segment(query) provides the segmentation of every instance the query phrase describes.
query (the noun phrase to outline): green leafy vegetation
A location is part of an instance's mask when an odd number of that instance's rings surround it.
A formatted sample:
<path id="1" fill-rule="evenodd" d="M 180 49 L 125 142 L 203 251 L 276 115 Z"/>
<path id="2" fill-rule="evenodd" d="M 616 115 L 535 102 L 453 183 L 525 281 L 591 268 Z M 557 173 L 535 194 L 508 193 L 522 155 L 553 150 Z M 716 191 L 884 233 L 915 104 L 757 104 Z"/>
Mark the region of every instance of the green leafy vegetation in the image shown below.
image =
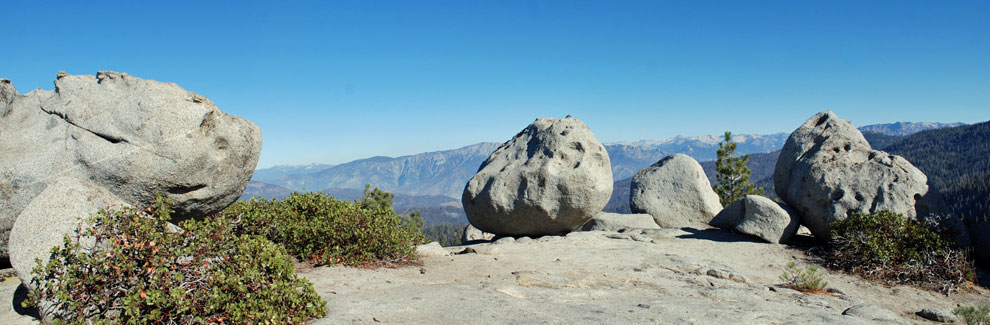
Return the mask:
<path id="1" fill-rule="evenodd" d="M 720 143 L 715 164 L 716 175 L 714 184 L 712 185 L 713 189 L 718 195 L 722 204 L 727 205 L 740 199 L 747 195 L 762 195 L 762 189 L 756 187 L 749 181 L 751 171 L 746 165 L 749 159 L 749 154 L 740 157 L 733 157 L 736 149 L 736 143 L 731 141 L 731 132 L 726 131 L 724 135 L 724 141 Z"/>
<path id="2" fill-rule="evenodd" d="M 982 305 L 978 306 L 960 306 L 953 311 L 957 316 L 962 317 L 967 324 L 974 325 L 986 325 L 990 324 L 990 305 Z"/>
<path id="3" fill-rule="evenodd" d="M 961 283 L 974 280 L 973 264 L 961 250 L 955 249 L 952 243 L 933 231 L 929 224 L 907 218 L 889 211 L 881 211 L 874 214 L 851 213 L 846 219 L 831 223 L 831 240 L 825 248 L 819 251 L 826 266 L 890 284 L 910 283 L 945 293 L 956 291 Z"/>
<path id="4" fill-rule="evenodd" d="M 315 264 L 345 265 L 367 267 L 394 265 L 413 258 L 414 246 L 426 240 L 422 235 L 422 219 L 398 216 L 391 206 L 391 194 L 377 189 L 367 188 L 365 197 L 355 202 L 342 201 L 321 193 L 294 193 L 282 200 L 275 199 L 269 200 L 255 198 L 249 201 L 239 201 L 224 211 L 226 215 L 238 217 L 241 221 L 237 233 L 260 235 L 282 245 L 291 254 Z"/>
<path id="5" fill-rule="evenodd" d="M 813 265 L 803 268 L 798 267 L 795 262 L 789 262 L 785 267 L 784 271 L 779 277 L 786 285 L 789 288 L 803 292 L 810 293 L 822 292 L 828 283 L 825 279 L 826 272 L 817 266 Z"/>
<path id="6" fill-rule="evenodd" d="M 52 248 L 52 259 L 45 266 L 40 263 L 34 270 L 32 284 L 37 286 L 24 303 L 26 308 L 44 301 L 54 303 L 64 310 L 59 316 L 69 323 L 300 323 L 326 314 L 325 303 L 314 290 L 310 282 L 295 275 L 292 261 L 282 248 L 259 236 L 234 234 L 239 223 L 222 215 L 210 217 L 201 221 L 185 221 L 181 225 L 185 231 L 170 229 L 171 202 L 159 197 L 152 206 L 144 210 L 127 208 L 117 211 L 101 211 L 87 221 L 93 226 L 73 238 L 66 236 L 62 246 Z M 95 239 L 95 244 L 86 243 L 86 237 Z"/>

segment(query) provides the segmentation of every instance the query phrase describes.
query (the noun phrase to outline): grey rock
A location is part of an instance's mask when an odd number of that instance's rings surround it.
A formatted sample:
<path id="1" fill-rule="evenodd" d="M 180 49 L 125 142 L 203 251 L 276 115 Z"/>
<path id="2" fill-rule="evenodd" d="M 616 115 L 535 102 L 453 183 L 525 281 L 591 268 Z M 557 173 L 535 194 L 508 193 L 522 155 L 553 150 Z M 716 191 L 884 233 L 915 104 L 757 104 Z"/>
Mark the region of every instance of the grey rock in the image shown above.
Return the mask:
<path id="1" fill-rule="evenodd" d="M 926 308 L 916 313 L 918 316 L 931 321 L 949 323 L 955 322 L 958 318 L 956 316 L 951 310 L 943 308 Z"/>
<path id="2" fill-rule="evenodd" d="M 813 116 L 791 134 L 781 152 L 774 170 L 774 184 L 777 195 L 801 216 L 802 223 L 817 237 L 824 239 L 829 237 L 829 222 L 845 219 L 850 211 L 872 213 L 882 210 L 889 210 L 916 219 L 919 210 L 928 210 L 923 206 L 916 206 L 916 202 L 922 199 L 928 191 L 927 178 L 922 172 L 902 157 L 871 149 L 870 145 L 850 122 L 841 119 L 829 110 Z"/>
<path id="3" fill-rule="evenodd" d="M 631 185 L 630 204 L 632 212 L 650 214 L 659 226 L 667 228 L 706 225 L 722 208 L 719 198 L 712 188 L 700 164 L 688 155 L 676 154 L 664 158 L 653 165 L 640 171 L 633 177 Z"/>
<path id="4" fill-rule="evenodd" d="M 872 304 L 859 304 L 848 308 L 842 312 L 842 315 L 846 315 L 877 322 L 890 323 L 907 324 L 907 322 L 900 317 L 894 312 Z"/>
<path id="5" fill-rule="evenodd" d="M 712 218 L 709 224 L 716 227 L 728 230 L 734 230 L 735 228 L 743 218 L 745 214 L 745 199 L 737 200 L 728 205 Z"/>
<path id="6" fill-rule="evenodd" d="M 0 118 L 0 182 L 0 233 L 9 230 L 17 215 L 57 177 L 71 177 L 84 180 L 109 191 L 131 205 L 149 204 L 159 192 L 176 202 L 174 221 L 201 217 L 218 212 L 236 200 L 246 187 L 261 152 L 261 132 L 253 123 L 222 112 L 208 99 L 183 89 L 175 84 L 142 79 L 116 72 L 102 71 L 95 76 L 59 74 L 53 91 L 37 90 L 23 96 L 16 95 L 9 99 L 9 83 L 0 82 L 0 92 L 6 103 Z M 0 258 L 6 257 L 6 236 L 0 236 Z"/>
<path id="7" fill-rule="evenodd" d="M 503 237 L 496 239 L 493 243 L 493 244 L 500 245 L 511 244 L 516 242 L 515 238 L 507 236 L 508 237 Z"/>
<path id="8" fill-rule="evenodd" d="M 418 245 L 415 249 L 415 254 L 420 257 L 428 257 L 447 256 L 451 254 L 441 246 L 438 242 L 434 241 L 426 244 Z"/>
<path id="9" fill-rule="evenodd" d="M 653 219 L 652 215 L 646 214 L 622 214 L 605 212 L 601 212 L 582 226 L 581 231 L 618 231 L 624 229 L 660 229 Z"/>
<path id="10" fill-rule="evenodd" d="M 489 241 L 493 239 L 495 235 L 490 233 L 483 232 L 472 225 L 468 224 L 463 228 L 461 238 L 461 243 L 467 243 L 477 241 Z"/>
<path id="11" fill-rule="evenodd" d="M 515 242 L 518 244 L 526 244 L 531 242 L 534 240 L 530 237 L 526 236 L 518 238 L 517 238 Z"/>
<path id="12" fill-rule="evenodd" d="M 492 153 L 479 169 L 477 174 L 466 184 L 462 199 L 464 209 L 471 224 L 481 230 L 499 235 L 523 236 L 558 235 L 573 231 L 599 213 L 610 197 L 613 184 L 609 157 L 605 150 L 584 123 L 571 117 L 560 119 L 540 118 Z"/>
<path id="13" fill-rule="evenodd" d="M 725 229 L 729 229 L 758 237 L 770 243 L 787 243 L 796 233 L 799 226 L 799 218 L 768 198 L 756 195 L 747 195 L 742 199 L 732 203 L 715 217 L 710 224 Z"/>
<path id="14" fill-rule="evenodd" d="M 78 237 L 79 231 L 90 225 L 83 221 L 101 209 L 118 209 L 127 205 L 124 201 L 108 191 L 95 185 L 69 177 L 61 177 L 54 181 L 25 208 L 17 219 L 10 233 L 9 242 L 10 261 L 22 283 L 31 291 L 45 284 L 32 281 L 31 271 L 37 265 L 36 258 L 43 265 L 49 261 L 52 247 L 63 245 L 63 236 L 69 236 L 73 239 L 77 238 L 84 249 L 91 249 L 95 242 L 92 238 Z M 39 306 L 39 312 L 44 320 L 52 320 L 65 311 L 56 308 L 54 302 L 44 301 Z"/>

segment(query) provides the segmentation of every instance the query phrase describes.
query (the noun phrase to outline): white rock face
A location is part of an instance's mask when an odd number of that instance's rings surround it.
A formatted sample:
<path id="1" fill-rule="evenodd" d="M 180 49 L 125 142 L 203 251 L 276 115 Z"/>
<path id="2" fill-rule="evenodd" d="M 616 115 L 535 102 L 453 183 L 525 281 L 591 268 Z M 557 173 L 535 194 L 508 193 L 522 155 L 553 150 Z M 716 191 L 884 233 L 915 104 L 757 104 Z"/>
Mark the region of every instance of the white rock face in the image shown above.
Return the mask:
<path id="1" fill-rule="evenodd" d="M 700 164 L 688 155 L 676 154 L 664 158 L 653 165 L 640 171 L 633 177 L 631 185 L 630 204 L 633 213 L 646 213 L 652 215 L 656 223 L 662 227 L 669 227 L 706 226 L 711 219 L 722 209 L 718 196 L 712 188 Z"/>
<path id="2" fill-rule="evenodd" d="M 464 227 L 462 231 L 461 240 L 462 243 L 467 243 L 475 241 L 489 241 L 494 238 L 494 234 L 484 232 L 469 224 Z"/>
<path id="3" fill-rule="evenodd" d="M 611 195 L 613 182 L 609 157 L 605 149 L 583 122 L 571 117 L 560 119 L 540 118 L 496 150 L 481 166 L 478 172 L 466 185 L 462 198 L 465 211 L 471 224 L 483 231 L 499 235 L 524 236 L 559 235 L 575 230 L 601 211 Z"/>
<path id="4" fill-rule="evenodd" d="M 848 213 L 852 211 L 871 213 L 883 210 L 890 210 L 910 218 L 926 213 L 927 208 L 922 205 L 915 206 L 928 192 L 927 177 L 918 169 L 902 157 L 871 149 L 869 144 L 852 124 L 835 116 L 831 111 L 824 111 L 813 116 L 791 134 L 781 152 L 774 173 L 774 183 L 777 194 L 802 217 L 802 222 L 816 237 L 827 239 L 829 235 L 829 222 L 845 219 Z"/>
<path id="5" fill-rule="evenodd" d="M 660 229 L 653 219 L 652 215 L 646 214 L 625 214 L 602 212 L 582 226 L 582 231 L 608 231 L 612 232 L 624 229 Z"/>
<path id="6" fill-rule="evenodd" d="M 37 90 L 25 95 L 18 94 L 8 80 L 0 81 L 0 159 L 0 258 L 7 258 L 7 233 L 22 210 L 59 177 L 71 177 L 105 189 L 129 204 L 144 205 L 152 201 L 159 192 L 176 202 L 175 221 L 214 214 L 238 199 L 249 181 L 261 152 L 261 132 L 253 123 L 222 112 L 209 100 L 174 84 L 141 79 L 122 73 L 103 71 L 94 76 L 58 74 L 54 91 Z M 77 211 L 83 215 L 96 211 Z"/>
<path id="7" fill-rule="evenodd" d="M 733 230 L 758 237 L 770 243 L 786 243 L 796 234 L 800 225 L 799 218 L 768 198 L 756 195 L 747 195 L 742 199 L 732 203 L 713 218 L 710 224 L 720 228 Z"/>

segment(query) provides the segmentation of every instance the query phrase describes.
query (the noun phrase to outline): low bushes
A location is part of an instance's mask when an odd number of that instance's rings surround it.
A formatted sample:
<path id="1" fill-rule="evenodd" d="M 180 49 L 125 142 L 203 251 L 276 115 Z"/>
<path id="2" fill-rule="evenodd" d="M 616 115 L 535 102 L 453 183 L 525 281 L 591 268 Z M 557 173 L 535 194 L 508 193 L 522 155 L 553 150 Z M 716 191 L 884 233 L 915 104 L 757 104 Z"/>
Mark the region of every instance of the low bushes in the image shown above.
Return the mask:
<path id="1" fill-rule="evenodd" d="M 979 306 L 960 306 L 953 311 L 956 315 L 962 318 L 967 324 L 974 325 L 990 325 L 990 305 L 981 305 Z"/>
<path id="2" fill-rule="evenodd" d="M 37 286 L 25 303 L 26 308 L 42 302 L 56 305 L 59 311 L 54 315 L 70 323 L 297 323 L 326 314 L 325 302 L 318 296 L 310 282 L 295 275 L 292 262 L 282 248 L 259 236 L 233 234 L 238 222 L 221 215 L 201 221 L 187 221 L 181 224 L 184 231 L 169 228 L 171 202 L 161 198 L 145 210 L 128 208 L 118 211 L 101 211 L 88 220 L 93 226 L 80 234 L 95 239 L 95 246 L 78 236 L 65 238 L 64 246 L 53 248 L 51 261 L 35 268 L 32 284 Z"/>
<path id="3" fill-rule="evenodd" d="M 825 248 L 819 251 L 825 265 L 830 268 L 843 270 L 867 278 L 890 284 L 908 283 L 947 293 L 955 291 L 961 283 L 974 280 L 973 263 L 961 250 L 954 248 L 954 244 L 940 236 L 926 223 L 910 219 L 889 211 L 882 211 L 874 214 L 851 213 L 848 218 L 831 223 L 831 240 Z"/>
<path id="4" fill-rule="evenodd" d="M 236 203 L 224 211 L 226 215 L 239 218 L 240 222 L 235 232 L 263 236 L 285 247 L 290 254 L 317 264 L 345 265 L 367 267 L 395 264 L 412 258 L 416 244 L 425 240 L 420 233 L 423 224 L 409 221 L 404 222 L 392 209 L 390 204 L 376 204 L 342 201 L 321 193 L 294 193 L 283 200 L 254 199 Z M 375 200 L 366 196 L 366 200 Z"/>

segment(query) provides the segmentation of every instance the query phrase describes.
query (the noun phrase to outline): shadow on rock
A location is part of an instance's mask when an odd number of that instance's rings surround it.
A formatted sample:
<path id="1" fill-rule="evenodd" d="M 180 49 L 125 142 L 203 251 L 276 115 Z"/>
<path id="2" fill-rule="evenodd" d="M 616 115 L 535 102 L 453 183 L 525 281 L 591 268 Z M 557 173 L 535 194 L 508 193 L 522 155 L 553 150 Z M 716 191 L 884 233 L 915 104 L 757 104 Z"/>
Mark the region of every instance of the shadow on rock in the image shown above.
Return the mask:
<path id="1" fill-rule="evenodd" d="M 701 239 L 719 242 L 762 242 L 758 237 L 722 230 L 714 228 L 701 230 L 689 227 L 681 228 L 681 230 L 689 233 L 690 234 L 680 235 L 676 238 L 693 239 Z"/>
<path id="2" fill-rule="evenodd" d="M 40 316 L 38 312 L 37 308 L 26 308 L 22 307 L 22 303 L 27 300 L 28 294 L 28 290 L 23 284 L 18 286 L 14 293 L 13 297 L 12 306 L 15 312 L 21 315 L 29 316 L 40 320 Z"/>

